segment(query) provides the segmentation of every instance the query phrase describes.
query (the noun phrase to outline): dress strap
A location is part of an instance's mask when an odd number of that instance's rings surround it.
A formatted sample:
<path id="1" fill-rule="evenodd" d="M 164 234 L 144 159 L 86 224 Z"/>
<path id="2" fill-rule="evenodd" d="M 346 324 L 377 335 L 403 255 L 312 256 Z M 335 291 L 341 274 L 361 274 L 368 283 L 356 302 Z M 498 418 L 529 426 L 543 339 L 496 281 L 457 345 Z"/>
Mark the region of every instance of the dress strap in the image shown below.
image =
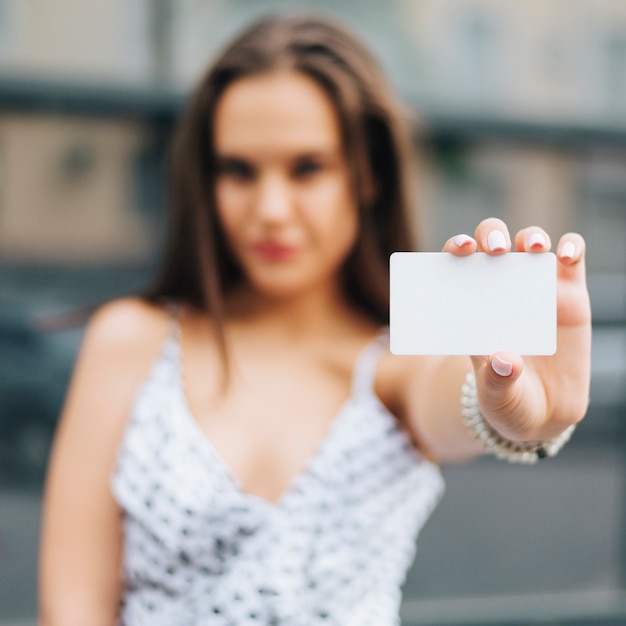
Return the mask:
<path id="1" fill-rule="evenodd" d="M 371 394 L 374 393 L 374 383 L 377 365 L 381 356 L 388 350 L 389 340 L 388 328 L 383 328 L 375 339 L 368 343 L 361 351 L 357 359 L 355 364 L 352 382 L 352 390 L 355 395 Z"/>
<path id="2" fill-rule="evenodd" d="M 181 308 L 178 302 L 172 301 L 166 301 L 165 306 L 168 316 L 168 330 L 166 338 L 166 341 L 175 345 L 179 348 L 182 334 L 180 322 L 180 316 Z"/>
<path id="3" fill-rule="evenodd" d="M 178 372 L 182 370 L 181 339 L 182 336 L 180 322 L 180 308 L 179 304 L 171 300 L 166 300 L 163 305 L 167 316 L 167 324 L 166 333 L 161 345 L 161 357 L 174 368 Z"/>

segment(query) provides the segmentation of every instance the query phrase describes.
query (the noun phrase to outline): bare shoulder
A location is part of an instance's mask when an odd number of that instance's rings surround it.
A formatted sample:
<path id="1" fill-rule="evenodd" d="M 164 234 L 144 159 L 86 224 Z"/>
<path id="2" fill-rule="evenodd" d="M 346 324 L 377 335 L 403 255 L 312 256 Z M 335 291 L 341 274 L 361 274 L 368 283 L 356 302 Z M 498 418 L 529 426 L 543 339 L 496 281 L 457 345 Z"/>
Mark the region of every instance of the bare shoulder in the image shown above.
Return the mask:
<path id="1" fill-rule="evenodd" d="M 85 341 L 91 344 L 95 344 L 112 351 L 127 351 L 131 357 L 138 350 L 149 349 L 165 332 L 168 316 L 164 309 L 136 297 L 130 297 L 112 301 L 102 306 L 94 313 L 87 326 L 85 334 Z"/>
<path id="2" fill-rule="evenodd" d="M 134 396 L 147 374 L 167 330 L 167 315 L 165 311 L 135 297 L 110 302 L 96 311 L 88 323 L 66 396 L 55 440 L 55 448 L 64 452 L 53 455 L 52 469 L 60 463 L 70 463 L 97 465 L 110 469 L 114 453 L 131 408 Z"/>
<path id="3" fill-rule="evenodd" d="M 108 422 L 115 417 L 118 425 L 130 407 L 133 395 L 147 374 L 152 363 L 168 330 L 168 313 L 162 308 L 148 303 L 138 298 L 124 298 L 107 303 L 93 314 L 87 326 L 68 392 L 64 413 L 71 415 L 91 415 L 92 421 L 102 408 L 104 422 Z"/>

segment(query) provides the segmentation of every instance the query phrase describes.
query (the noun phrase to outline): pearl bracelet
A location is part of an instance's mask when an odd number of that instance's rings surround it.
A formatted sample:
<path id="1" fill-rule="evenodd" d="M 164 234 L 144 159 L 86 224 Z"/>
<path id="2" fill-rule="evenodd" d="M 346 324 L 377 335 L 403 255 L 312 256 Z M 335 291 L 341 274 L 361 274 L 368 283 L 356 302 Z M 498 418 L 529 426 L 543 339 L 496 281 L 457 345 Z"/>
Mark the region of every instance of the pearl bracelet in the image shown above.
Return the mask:
<path id="1" fill-rule="evenodd" d="M 575 428 L 575 424 L 570 426 L 555 438 L 541 441 L 525 442 L 512 441 L 503 437 L 488 424 L 482 414 L 478 403 L 475 376 L 473 372 L 468 372 L 462 388 L 460 399 L 465 424 L 476 439 L 483 445 L 485 452 L 512 463 L 533 464 L 540 459 L 556 456 L 561 449 L 569 440 Z"/>

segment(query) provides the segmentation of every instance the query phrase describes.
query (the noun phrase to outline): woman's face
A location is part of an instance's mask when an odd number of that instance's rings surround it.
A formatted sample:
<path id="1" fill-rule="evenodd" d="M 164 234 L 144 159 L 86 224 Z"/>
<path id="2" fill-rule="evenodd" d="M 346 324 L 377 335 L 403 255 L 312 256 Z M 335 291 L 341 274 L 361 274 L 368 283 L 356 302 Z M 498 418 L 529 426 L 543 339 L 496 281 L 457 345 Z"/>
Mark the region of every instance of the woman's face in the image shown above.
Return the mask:
<path id="1" fill-rule="evenodd" d="M 284 298 L 338 285 L 338 271 L 354 243 L 358 226 L 357 212 L 350 189 L 349 170 L 344 154 L 337 115 L 328 96 L 313 80 L 300 73 L 286 71 L 247 77 L 236 81 L 226 89 L 217 105 L 214 122 L 215 149 L 217 162 L 216 197 L 218 215 L 230 247 L 241 266 L 250 286 L 263 295 Z"/>

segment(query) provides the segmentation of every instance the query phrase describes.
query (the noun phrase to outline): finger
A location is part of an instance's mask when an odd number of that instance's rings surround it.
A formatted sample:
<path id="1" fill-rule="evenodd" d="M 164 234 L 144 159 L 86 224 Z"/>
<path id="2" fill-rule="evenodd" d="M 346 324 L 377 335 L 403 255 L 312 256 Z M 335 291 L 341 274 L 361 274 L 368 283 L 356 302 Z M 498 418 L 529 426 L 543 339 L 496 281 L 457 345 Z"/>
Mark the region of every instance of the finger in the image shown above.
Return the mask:
<path id="1" fill-rule="evenodd" d="M 586 246 L 583 237 L 577 233 L 567 233 L 560 238 L 557 248 L 557 253 L 559 273 L 562 277 L 583 280 L 585 279 L 585 262 L 584 264 Z"/>
<path id="2" fill-rule="evenodd" d="M 567 233 L 561 237 L 557 247 L 557 321 L 559 332 L 566 332 L 567 327 L 573 326 L 586 327 L 582 332 L 584 337 L 590 333 L 591 308 L 586 283 L 585 256 L 585 242 L 582 236 L 576 233 Z"/>
<path id="3" fill-rule="evenodd" d="M 475 236 L 478 246 L 478 250 L 494 255 L 502 254 L 511 250 L 511 238 L 506 224 L 501 220 L 497 218 L 489 218 L 482 221 L 475 230 Z"/>
<path id="4" fill-rule="evenodd" d="M 519 252 L 548 252 L 551 248 L 551 241 L 549 236 L 544 229 L 535 226 L 531 226 L 523 229 L 518 232 L 515 237 L 515 249 Z"/>
<path id="5" fill-rule="evenodd" d="M 477 247 L 476 240 L 473 238 L 465 234 L 460 234 L 449 239 L 444 245 L 442 251 L 452 253 L 456 255 L 463 256 L 470 254 L 476 251 Z"/>

